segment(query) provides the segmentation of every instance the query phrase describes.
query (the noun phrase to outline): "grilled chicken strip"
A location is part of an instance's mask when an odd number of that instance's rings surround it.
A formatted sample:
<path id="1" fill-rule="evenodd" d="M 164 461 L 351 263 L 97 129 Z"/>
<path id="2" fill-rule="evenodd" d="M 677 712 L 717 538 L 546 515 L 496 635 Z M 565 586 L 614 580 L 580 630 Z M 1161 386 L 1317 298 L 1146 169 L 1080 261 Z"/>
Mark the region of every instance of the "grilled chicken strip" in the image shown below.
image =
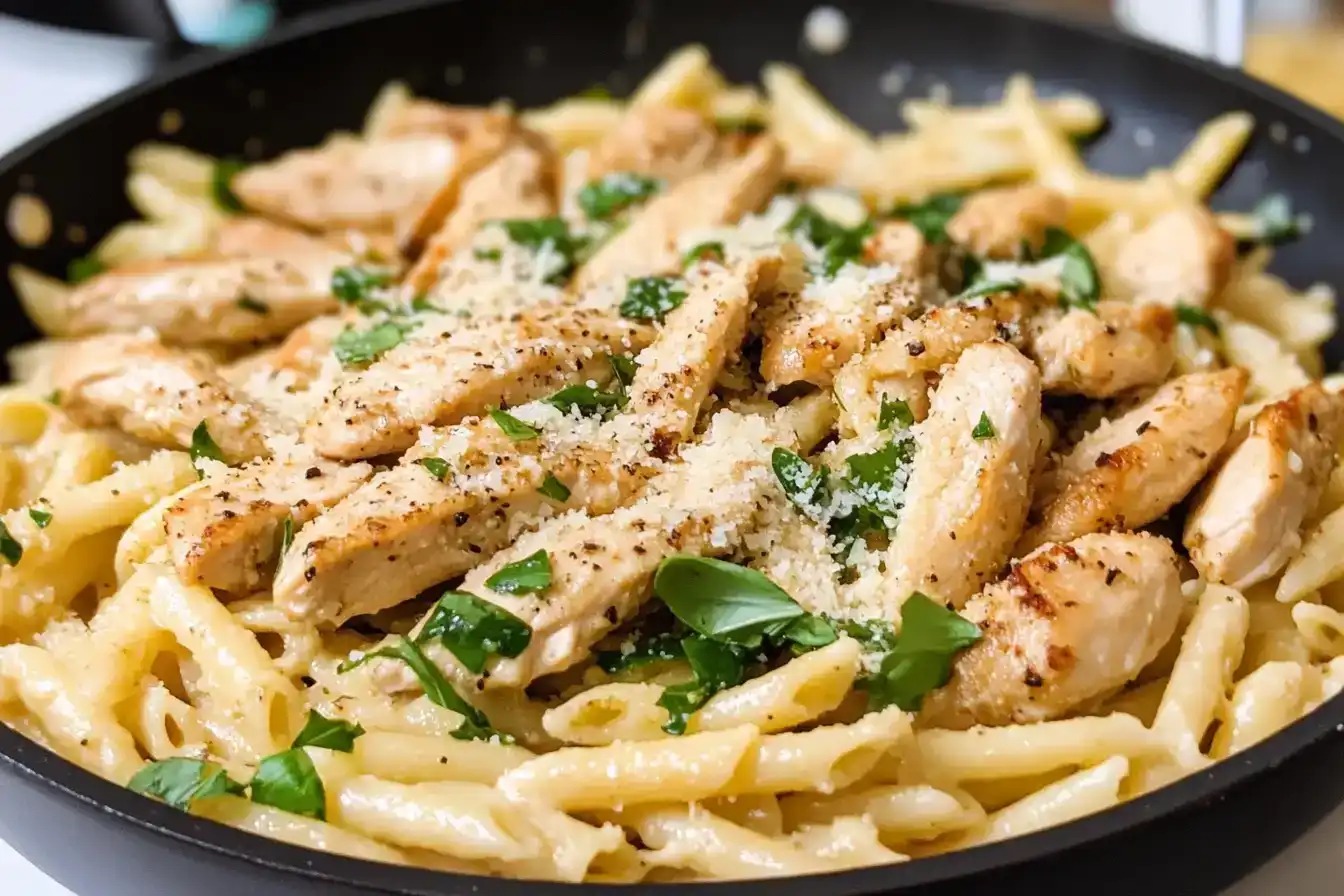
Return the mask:
<path id="1" fill-rule="evenodd" d="M 608 354 L 628 354 L 649 344 L 654 333 L 650 326 L 597 311 L 571 308 L 545 310 L 435 334 L 428 332 L 400 345 L 338 386 L 307 428 L 304 439 L 325 456 L 338 459 L 365 458 L 402 451 L 413 445 L 421 426 L 451 424 L 495 406 L 519 404 L 550 393 L 567 384 L 609 375 Z"/>
<path id="2" fill-rule="evenodd" d="M 1229 234 L 1220 228 L 1211 212 L 1201 205 L 1192 204 L 1163 213 L 1127 241 L 1117 255 L 1113 270 L 1105 278 L 1107 289 L 1122 297 L 1174 306 L 1179 303 L 1204 307 L 1209 305 L 1226 285 L 1235 256 L 1235 242 Z"/>
<path id="3" fill-rule="evenodd" d="M 297 529 L 367 481 L 374 471 L 366 464 L 341 465 L 311 457 L 257 462 L 214 477 L 205 488 L 190 491 L 169 506 L 164 516 L 170 556 L 182 579 L 237 595 L 253 592 L 269 581 L 282 547 L 282 532 L 286 519 Z"/>
<path id="4" fill-rule="evenodd" d="M 966 247 L 977 256 L 1004 260 L 1019 258 L 1025 243 L 1037 252 L 1042 248 L 1047 227 L 1064 227 L 1067 219 L 1068 203 L 1064 196 L 1044 186 L 1033 184 L 982 190 L 969 197 L 947 224 L 947 234 L 953 241 Z"/>
<path id="5" fill-rule="evenodd" d="M 962 615 L 981 626 L 984 638 L 957 658 L 949 684 L 926 697 L 920 721 L 928 726 L 962 728 L 977 724 L 994 726 L 1038 722 L 1086 711 L 1136 677 L 1173 635 L 1183 606 L 1178 558 L 1167 539 L 1140 533 L 1090 534 L 1066 544 L 1047 544 L 1013 565 L 1005 579 L 990 585 L 966 605 Z"/>
<path id="6" fill-rule="evenodd" d="M 153 444 L 188 449 L 195 429 L 203 423 L 229 463 L 241 462 L 270 454 L 263 436 L 282 431 L 281 423 L 241 398 L 208 360 L 196 355 L 164 347 L 155 340 L 132 336 L 109 336 L 73 343 L 54 369 L 60 405 L 78 425 L 87 427 L 112 426 Z"/>
<path id="7" fill-rule="evenodd" d="M 665 106 L 631 108 L 616 127 L 609 131 L 593 149 L 589 157 L 588 174 L 591 180 L 613 173 L 634 172 L 675 184 L 703 171 L 713 163 L 719 151 L 719 135 L 713 124 L 697 111 Z"/>
<path id="8" fill-rule="evenodd" d="M 1190 374 L 1165 383 L 1145 402 L 1122 416 L 1106 422 L 1083 438 L 1040 484 L 1032 514 L 1034 525 L 1024 535 L 1015 552 L 1019 556 L 1047 542 L 1064 542 L 1092 532 L 1142 527 L 1168 512 L 1204 476 L 1229 438 L 1248 378 L 1239 367 L 1216 372 Z"/>
<path id="9" fill-rule="evenodd" d="M 244 215 L 225 218 L 216 230 L 212 247 L 213 253 L 223 257 L 234 258 L 265 256 L 279 256 L 288 257 L 294 254 L 306 254 L 332 248 L 322 240 L 303 231 L 262 218 Z"/>
<path id="10" fill-rule="evenodd" d="M 1336 447 L 1344 430 L 1344 397 L 1314 383 L 1261 410 L 1250 423 L 1248 434 L 1204 487 L 1186 523 L 1184 540 L 1194 564 L 1206 578 L 1242 590 L 1277 574 L 1301 546 L 1301 529 L 1304 518 L 1313 511 L 1336 463 Z"/>
<path id="11" fill-rule="evenodd" d="M 1040 377 L 1035 365 L 1008 344 L 992 341 L 966 350 L 936 389 L 929 418 L 916 428 L 917 452 L 905 495 L 905 505 L 888 555 L 891 585 L 885 589 L 889 619 L 897 617 L 900 603 L 916 590 L 958 608 L 1003 568 L 1024 525 L 1028 511 L 1033 470 L 1046 431 L 1041 419 Z"/>
<path id="12" fill-rule="evenodd" d="M 680 268 L 681 258 L 677 248 L 677 236 L 684 232 L 729 224 L 765 204 L 778 186 L 783 166 L 783 151 L 775 140 L 762 137 L 744 157 L 725 162 L 715 168 L 692 177 L 653 199 L 634 216 L 626 228 L 606 243 L 577 272 L 571 289 L 580 294 L 597 285 L 617 278 L 672 273 Z"/>
<path id="13" fill-rule="evenodd" d="M 1028 350 L 1041 367 L 1044 391 L 1065 394 L 1078 394 L 1093 398 L 1108 398 L 1130 388 L 1158 384 L 1168 375 L 1175 361 L 1175 319 L 1171 310 L 1159 305 L 1134 305 L 1127 302 L 1104 301 L 1097 304 L 1095 312 L 1079 309 L 1038 313 L 1029 323 Z"/>
<path id="14" fill-rule="evenodd" d="M 330 289 L 335 268 L 350 263 L 350 256 L 319 246 L 279 257 L 249 257 L 225 259 L 156 261 L 115 269 L 91 279 L 70 291 L 65 316 L 68 322 L 64 335 L 77 336 L 154 328 L 166 342 L 185 345 L 228 342 L 249 342 L 282 336 L 307 320 L 340 308 Z"/>
<path id="15" fill-rule="evenodd" d="M 272 161 L 254 165 L 235 175 L 230 185 L 247 209 L 312 230 L 357 229 L 373 231 L 391 231 L 399 220 L 419 212 L 438 192 L 460 158 L 456 142 L 449 137 L 430 135 L 391 140 L 362 141 L 337 138 L 318 148 L 291 151 Z"/>
<path id="16" fill-rule="evenodd" d="M 918 284 L 905 279 L 898 268 L 885 265 L 865 270 L 861 278 L 845 276 L 830 280 L 812 280 L 798 293 L 791 294 L 772 308 L 763 325 L 764 333 L 760 371 L 771 389 L 801 381 L 828 388 L 840 366 L 878 340 L 888 329 L 918 305 Z"/>
<path id="17" fill-rule="evenodd" d="M 407 277 L 407 288 L 413 293 L 428 292 L 439 278 L 440 266 L 469 244 L 483 224 L 491 220 L 533 219 L 551 216 L 556 210 L 555 158 L 549 148 L 539 140 L 518 140 L 464 181 L 451 211 L 446 215 L 441 228 L 430 237 L 416 264 Z"/>
<path id="18" fill-rule="evenodd" d="M 897 267 L 906 279 L 918 284 L 928 277 L 936 273 L 938 255 L 928 243 L 919 229 L 904 221 L 886 221 L 877 225 L 874 231 L 865 241 L 863 247 L 863 259 L 868 265 L 889 264 Z"/>

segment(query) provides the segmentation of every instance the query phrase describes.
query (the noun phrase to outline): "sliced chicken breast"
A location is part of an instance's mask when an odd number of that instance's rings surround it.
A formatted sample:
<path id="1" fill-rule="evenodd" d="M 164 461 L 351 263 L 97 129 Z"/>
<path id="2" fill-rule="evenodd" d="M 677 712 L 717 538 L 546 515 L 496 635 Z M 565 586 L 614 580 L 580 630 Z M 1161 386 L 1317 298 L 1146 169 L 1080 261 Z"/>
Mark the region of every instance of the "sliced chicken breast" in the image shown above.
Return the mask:
<path id="1" fill-rule="evenodd" d="M 729 224 L 764 205 L 774 192 L 782 175 L 783 151 L 775 140 L 763 138 L 743 157 L 725 162 L 715 168 L 692 177 L 653 199 L 633 217 L 628 226 L 602 246 L 576 274 L 571 288 L 579 294 L 600 284 L 624 277 L 666 274 L 678 271 L 681 265 L 677 236 L 685 232 Z"/>
<path id="2" fill-rule="evenodd" d="M 1136 677 L 1174 635 L 1183 605 L 1178 558 L 1167 539 L 1140 533 L 1090 534 L 1066 544 L 1046 544 L 1014 565 L 1004 580 L 990 585 L 966 605 L 963 615 L 981 627 L 983 638 L 957 658 L 949 684 L 927 697 L 919 721 L 930 727 L 966 728 L 974 724 L 994 726 L 1038 722 L 1088 710 Z"/>
<path id="3" fill-rule="evenodd" d="M 347 255 L 319 246 L 301 252 L 287 252 L 283 258 L 274 256 L 185 261 L 148 262 L 113 270 L 91 279 L 70 291 L 66 313 L 68 328 L 65 335 L 77 336 L 154 328 L 166 342 L 184 345 L 256 341 L 279 337 L 312 318 L 338 310 L 339 304 L 330 291 L 333 270 L 352 261 Z"/>
<path id="4" fill-rule="evenodd" d="M 1316 382 L 1261 410 L 1250 423 L 1248 433 L 1202 490 L 1186 523 L 1184 541 L 1194 564 L 1207 579 L 1242 590 L 1277 574 L 1300 548 L 1302 522 L 1314 509 L 1336 463 L 1336 447 L 1344 430 L 1344 396 L 1326 390 Z"/>
<path id="5" fill-rule="evenodd" d="M 1028 512 L 1033 469 L 1046 432 L 1041 419 L 1040 377 L 1035 365 L 1006 343 L 992 342 L 972 347 L 962 354 L 935 392 L 929 418 L 916 428 L 917 451 L 905 495 L 905 504 L 888 554 L 889 572 L 885 598 L 889 619 L 898 616 L 900 604 L 915 590 L 957 608 L 1000 572 L 1011 556 L 1009 551 L 1021 532 Z"/>
<path id="6" fill-rule="evenodd" d="M 305 440 L 326 457 L 341 459 L 366 458 L 409 449 L 422 426 L 450 424 L 493 407 L 517 405 L 551 393 L 568 384 L 610 376 L 608 354 L 632 354 L 651 342 L 654 332 L 650 326 L 597 311 L 569 308 L 518 315 L 503 321 L 485 321 L 438 333 L 427 332 L 397 347 L 338 386 L 305 431 Z"/>
<path id="7" fill-rule="evenodd" d="M 1121 297 L 1173 306 L 1180 303 L 1202 307 L 1209 306 L 1226 284 L 1235 258 L 1235 242 L 1229 234 L 1220 228 L 1213 214 L 1203 206 L 1194 203 L 1163 213 L 1127 241 L 1117 254 L 1113 271 L 1105 272 L 1104 280 L 1107 290 Z"/>
<path id="8" fill-rule="evenodd" d="M 374 472 L 368 464 L 342 465 L 310 457 L 259 461 L 212 478 L 207 488 L 189 491 L 168 507 L 164 518 L 170 557 L 183 580 L 237 595 L 251 593 L 269 582 L 281 552 L 285 521 L 290 521 L 291 533 L 364 483 Z"/>
<path id="9" fill-rule="evenodd" d="M 185 449 L 191 446 L 194 431 L 203 422 L 228 463 L 237 463 L 270 454 L 264 436 L 282 431 L 284 425 L 240 397 L 208 360 L 194 354 L 166 348 L 153 339 L 131 336 L 109 336 L 73 343 L 55 367 L 55 384 L 61 408 L 79 425 L 87 427 L 112 426 L 152 444 Z"/>
<path id="10" fill-rule="evenodd" d="M 885 221 L 878 224 L 863 244 L 863 260 L 869 265 L 886 264 L 896 266 L 906 279 L 920 285 L 926 278 L 936 274 L 938 254 L 925 238 L 919 229 L 905 221 Z"/>
<path id="11" fill-rule="evenodd" d="M 966 247 L 977 256 L 1004 260 L 1019 258 L 1025 243 L 1035 252 L 1042 248 L 1046 229 L 1052 227 L 1064 228 L 1068 213 L 1068 203 L 1063 195 L 1043 185 L 1029 185 L 984 189 L 970 196 L 947 224 L 947 234 L 953 241 Z"/>
<path id="12" fill-rule="evenodd" d="M 1139 528 L 1159 518 L 1183 498 L 1207 472 L 1230 435 L 1248 378 L 1244 371 L 1236 367 L 1214 373 L 1193 373 L 1167 382 L 1138 407 L 1088 433 L 1040 483 L 1032 513 L 1033 524 L 1016 548 L 1018 557 L 1048 542 L 1065 542 L 1095 531 Z"/>
<path id="13" fill-rule="evenodd" d="M 1044 391 L 1065 394 L 1078 394 L 1093 398 L 1108 398 L 1128 389 L 1159 384 L 1166 378 L 1175 361 L 1175 317 L 1167 307 L 1152 304 L 1134 305 L 1126 302 L 1104 301 L 1099 303 L 1095 312 L 1080 309 L 1039 313 L 1029 324 L 1028 351 L 1041 366 Z"/>

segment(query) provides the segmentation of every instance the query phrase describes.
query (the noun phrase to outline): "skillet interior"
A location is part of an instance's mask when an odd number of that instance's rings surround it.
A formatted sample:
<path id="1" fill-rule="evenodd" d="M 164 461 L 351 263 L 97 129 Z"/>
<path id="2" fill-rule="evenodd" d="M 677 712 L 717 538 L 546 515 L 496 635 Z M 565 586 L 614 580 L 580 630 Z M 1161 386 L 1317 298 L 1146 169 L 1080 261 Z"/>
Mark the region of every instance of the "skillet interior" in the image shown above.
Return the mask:
<path id="1" fill-rule="evenodd" d="M 0 257 L 56 273 L 88 249 L 65 240 L 66 226 L 78 223 L 95 237 L 134 213 L 122 195 L 127 150 L 155 135 L 164 110 L 181 111 L 183 129 L 169 138 L 208 152 L 258 157 L 317 142 L 334 128 L 356 129 L 376 89 L 391 77 L 408 80 L 416 92 L 458 103 L 482 103 L 503 96 L 529 107 L 604 81 L 619 94 L 682 43 L 701 41 L 732 80 L 753 80 L 764 61 L 796 60 L 817 87 L 860 124 L 879 131 L 898 128 L 898 103 L 879 91 L 879 76 L 901 62 L 914 69 L 905 95 L 925 95 L 934 83 L 948 84 L 956 102 L 975 102 L 1018 69 L 1033 73 L 1044 92 L 1077 87 L 1100 99 L 1113 126 L 1087 153 L 1093 168 L 1130 175 L 1171 160 L 1204 120 L 1231 109 L 1254 113 L 1260 126 L 1247 156 L 1213 202 L 1216 208 L 1246 208 L 1267 192 L 1283 191 L 1316 220 L 1312 237 L 1281 252 L 1273 269 L 1296 284 L 1344 281 L 1338 245 L 1344 240 L 1344 210 L 1329 203 L 1344 192 L 1344 128 L 1267 87 L 1169 53 L 1006 13 L 927 0 L 840 2 L 854 23 L 849 48 L 836 57 L 818 57 L 799 49 L 800 25 L 813 0 L 774 0 L 768 5 L 731 0 L 465 2 L 372 4 L 302 22 L 293 40 L 272 39 L 250 53 L 187 63 L 31 142 L 0 163 L 0 197 L 31 189 L 51 206 L 58 236 L 44 248 L 25 250 L 0 233 Z M 884 891 L 946 893 L 1031 885 L 1036 893 L 1083 881 L 1094 892 L 1195 892 L 1216 890 L 1267 857 L 1344 796 L 1344 757 L 1336 725 L 1344 726 L 1344 701 L 1340 700 L 1237 759 L 1111 812 L 1054 831 L 905 867 L 875 868 L 836 876 L 823 885 L 837 894 Z M 258 840 L 145 801 L 73 767 L 0 726 L 0 757 L 15 774 L 0 779 L 0 829 L 10 841 L 80 893 L 238 893 L 453 892 L 480 887 L 500 896 L 562 885 L 452 879 L 420 871 L 388 869 Z M 0 349 L 33 337 L 4 283 L 0 300 L 7 311 Z M 815 882 L 734 884 L 750 896 L 792 887 L 801 892 Z M 1344 340 L 1337 338 L 1325 350 L 1332 368 L 1344 357 Z M 1133 136 L 1140 127 L 1152 131 L 1153 145 L 1141 148 Z M 1286 125 L 1287 141 L 1270 138 L 1275 124 Z"/>

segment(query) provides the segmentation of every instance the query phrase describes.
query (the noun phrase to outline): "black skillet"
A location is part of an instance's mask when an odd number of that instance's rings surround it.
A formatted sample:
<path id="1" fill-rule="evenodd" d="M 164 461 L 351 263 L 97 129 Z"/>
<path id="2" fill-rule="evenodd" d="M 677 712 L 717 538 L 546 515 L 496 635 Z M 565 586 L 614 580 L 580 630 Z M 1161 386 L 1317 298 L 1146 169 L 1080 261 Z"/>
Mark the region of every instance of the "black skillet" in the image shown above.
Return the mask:
<path id="1" fill-rule="evenodd" d="M 185 124 L 172 138 L 213 154 L 273 153 L 318 142 L 333 128 L 356 128 L 377 88 L 391 78 L 407 79 L 417 92 L 459 103 L 482 103 L 502 96 L 531 107 L 603 81 L 618 92 L 635 83 L 672 49 L 691 41 L 703 42 L 732 81 L 752 81 L 767 60 L 792 60 L 845 112 L 874 131 L 899 127 L 896 101 L 879 92 L 879 76 L 901 62 L 915 69 L 906 95 L 921 95 L 935 82 L 947 83 L 960 103 L 981 100 L 1013 71 L 1030 70 L 1045 91 L 1077 87 L 1100 99 L 1111 118 L 1110 132 L 1087 151 L 1093 167 L 1129 175 L 1170 161 L 1203 121 L 1228 110 L 1248 109 L 1259 123 L 1251 148 L 1214 203 L 1221 208 L 1246 208 L 1268 191 L 1285 191 L 1316 221 L 1312 236 L 1278 255 L 1274 269 L 1295 284 L 1344 283 L 1344 210 L 1333 205 L 1344 192 L 1344 126 L 1249 78 L 1106 32 L 1081 30 L 1006 12 L 925 0 L 840 0 L 853 24 L 851 45 L 837 57 L 818 57 L 800 48 L 799 30 L 814 0 L 617 2 L 610 0 L 373 3 L 312 17 L 240 54 L 192 59 L 42 135 L 0 162 L 0 200 L 25 189 L 49 202 L 59 236 L 41 250 L 20 249 L 0 233 L 0 258 L 57 273 L 88 248 L 64 241 L 67 224 L 80 224 L 95 236 L 134 214 L 123 195 L 126 152 L 156 134 L 162 111 L 179 110 Z M 900 866 L 872 868 L 803 881 L 781 880 L 731 884 L 735 896 L 1012 893 L 1185 894 L 1217 892 L 1268 859 L 1344 798 L 1344 697 L 1238 757 L 1110 812 L 1020 839 Z M 462 877 L 368 863 L 292 847 L 199 820 L 104 782 L 0 725 L 0 835 L 53 877 L 83 896 L 241 896 L 474 893 L 490 896 L 560 896 L 562 885 Z M 34 337 L 4 285 L 0 297 L 8 309 L 0 349 Z M 1151 131 L 1156 144 L 1142 148 L 1133 136 L 1140 127 Z M 1344 353 L 1337 339 L 1327 353 L 1332 368 Z"/>

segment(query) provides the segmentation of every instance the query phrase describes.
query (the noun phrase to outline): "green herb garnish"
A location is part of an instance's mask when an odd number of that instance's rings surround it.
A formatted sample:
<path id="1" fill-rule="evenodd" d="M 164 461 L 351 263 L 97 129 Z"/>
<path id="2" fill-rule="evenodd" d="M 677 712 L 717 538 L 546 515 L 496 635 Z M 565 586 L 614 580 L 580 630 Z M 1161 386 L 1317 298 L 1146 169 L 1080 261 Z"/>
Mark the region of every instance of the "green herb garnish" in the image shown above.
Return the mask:
<path id="1" fill-rule="evenodd" d="M 516 657 L 531 643 L 532 630 L 527 624 L 501 607 L 466 592 L 448 591 L 437 602 L 416 640 L 420 644 L 437 639 L 469 670 L 478 674 L 483 671 L 488 660 L 491 656 Z"/>
<path id="2" fill-rule="evenodd" d="M 333 351 L 340 362 L 345 366 L 361 366 L 374 362 L 388 351 L 402 343 L 407 333 L 416 325 L 394 321 L 386 321 L 366 331 L 359 331 L 348 329 L 339 334 L 333 344 Z"/>
<path id="3" fill-rule="evenodd" d="M 291 749 L 261 759 L 250 785 L 251 798 L 254 803 L 271 806 L 298 815 L 325 821 L 325 790 L 321 779 L 310 757 L 301 749 Z"/>
<path id="4" fill-rule="evenodd" d="M 635 203 L 642 202 L 662 189 L 664 181 L 629 172 L 613 172 L 587 184 L 578 192 L 577 201 L 589 220 L 606 220 Z"/>
<path id="5" fill-rule="evenodd" d="M 964 301 L 987 296 L 1002 292 L 1015 293 L 1025 288 L 1025 284 L 1020 279 L 1008 279 L 1006 280 L 980 280 L 970 285 L 960 293 L 953 297 L 952 301 Z"/>
<path id="6" fill-rule="evenodd" d="M 106 267 L 99 259 L 92 255 L 73 259 L 67 266 L 67 281 L 73 285 L 84 282 L 106 271 Z"/>
<path id="7" fill-rule="evenodd" d="M 1095 261 L 1085 245 L 1060 228 L 1048 227 L 1045 232 L 1045 240 L 1039 257 L 1043 260 L 1063 255 L 1065 259 L 1060 274 L 1060 305 L 1064 308 L 1078 308 L 1095 313 L 1101 289 Z"/>
<path id="8" fill-rule="evenodd" d="M 372 296 L 374 291 L 390 287 L 395 281 L 395 275 L 389 270 L 356 266 L 341 266 L 333 271 L 331 285 L 333 295 L 343 303 L 351 305 L 364 314 L 389 311 L 388 305 Z"/>
<path id="9" fill-rule="evenodd" d="M 726 258 L 725 245 L 719 241 L 705 241 L 694 246 L 684 254 L 682 261 L 682 269 L 687 268 L 700 261 L 711 260 L 722 264 Z"/>
<path id="10" fill-rule="evenodd" d="M 972 437 L 978 441 L 990 440 L 996 437 L 997 433 L 987 413 L 982 411 L 979 419 L 972 431 Z"/>
<path id="11" fill-rule="evenodd" d="M 534 439 L 540 436 L 540 430 L 536 429 L 503 410 L 495 409 L 490 411 L 490 416 L 508 438 L 512 441 L 519 442 Z"/>
<path id="12" fill-rule="evenodd" d="M 269 306 L 265 303 L 251 297 L 244 297 L 237 300 L 236 304 L 240 309 L 252 312 L 258 314 L 268 314 L 270 310 Z"/>
<path id="13" fill-rule="evenodd" d="M 21 560 L 23 553 L 23 546 L 12 536 L 4 522 L 0 521 L 0 556 L 11 566 L 17 565 Z"/>
<path id="14" fill-rule="evenodd" d="M 1216 336 L 1220 334 L 1220 327 L 1216 319 L 1201 308 L 1183 303 L 1178 303 L 1175 307 L 1175 312 L 1178 322 L 1193 327 L 1204 327 Z"/>
<path id="15" fill-rule="evenodd" d="M 432 475 L 440 481 L 444 481 L 452 469 L 446 460 L 436 457 L 417 458 L 416 462 L 423 467 Z"/>
<path id="16" fill-rule="evenodd" d="M 926 240 L 932 244 L 944 243 L 948 241 L 946 226 L 961 208 L 966 198 L 964 193 L 951 192 L 932 195 L 920 203 L 903 204 L 895 207 L 889 212 L 890 217 L 908 221 L 919 230 Z"/>
<path id="17" fill-rule="evenodd" d="M 802 204 L 782 229 L 786 232 L 804 239 L 817 249 L 821 256 L 821 261 L 811 267 L 814 276 L 833 278 L 845 264 L 858 261 L 862 257 L 864 240 L 872 233 L 872 224 L 868 220 L 852 228 L 844 227 L 827 218 L 811 206 Z"/>
<path id="18" fill-rule="evenodd" d="M 505 231 L 510 241 L 529 249 L 537 255 L 553 253 L 556 257 L 553 269 L 547 272 L 544 279 L 549 283 L 562 284 L 567 280 L 576 263 L 578 255 L 589 242 L 586 238 L 572 234 L 566 222 L 557 216 L 548 218 L 505 220 L 498 223 Z"/>
<path id="19" fill-rule="evenodd" d="M 544 496 L 561 503 L 567 501 L 571 495 L 571 490 L 562 482 L 552 474 L 548 473 L 541 486 L 537 490 Z"/>
<path id="20" fill-rule="evenodd" d="M 485 584 L 493 591 L 510 594 L 530 594 L 544 591 L 551 585 L 552 577 L 549 554 L 544 550 L 540 550 L 522 560 L 506 565 L 486 580 Z"/>
<path id="21" fill-rule="evenodd" d="M 669 720 L 662 729 L 670 734 L 680 735 L 685 732 L 690 716 L 699 709 L 717 692 L 739 684 L 745 679 L 746 667 L 743 648 L 733 644 L 720 642 L 704 637 L 692 636 L 681 641 L 682 650 L 691 667 L 694 677 L 688 682 L 666 686 L 656 704 L 668 710 Z"/>
<path id="22" fill-rule="evenodd" d="M 211 193 L 217 207 L 226 212 L 237 213 L 245 210 L 244 205 L 232 188 L 233 178 L 247 167 L 246 163 L 236 158 L 224 158 L 217 161 L 212 169 L 211 184 Z"/>
<path id="23" fill-rule="evenodd" d="M 134 792 L 154 797 L 184 812 L 196 800 L 225 795 L 242 795 L 246 786 L 230 779 L 218 763 L 194 759 L 175 757 L 149 763 L 135 774 L 126 786 Z"/>
<path id="24" fill-rule="evenodd" d="M 914 425 L 915 421 L 914 415 L 906 401 L 897 399 L 890 399 L 883 393 L 881 400 L 878 422 L 878 428 L 883 431 L 888 430 L 897 424 L 903 428 L 908 428 Z"/>
<path id="25" fill-rule="evenodd" d="M 622 316 L 632 319 L 661 321 L 667 313 L 680 306 L 688 295 L 680 281 L 669 277 L 650 276 L 631 279 L 628 284 L 625 297 L 618 308 Z"/>
<path id="26" fill-rule="evenodd" d="M 1255 222 L 1254 241 L 1275 244 L 1295 239 L 1303 235 L 1300 220 L 1293 210 L 1291 202 L 1285 194 L 1275 193 L 1264 197 L 1253 209 L 1250 213 Z"/>
<path id="27" fill-rule="evenodd" d="M 193 431 L 189 449 L 189 455 L 193 462 L 203 459 L 208 459 L 224 463 L 225 459 L 224 454 L 209 432 L 206 422 L 202 420 Z M 204 474 L 198 467 L 198 478 L 203 478 Z"/>
<path id="28" fill-rule="evenodd" d="M 958 652 L 976 643 L 982 635 L 975 624 L 917 592 L 911 595 L 901 607 L 901 629 L 895 645 L 883 659 L 878 671 L 866 680 L 870 709 L 882 709 L 893 704 L 906 711 L 917 711 L 927 693 L 944 685 L 950 676 L 953 659 Z"/>
<path id="29" fill-rule="evenodd" d="M 44 529 L 49 525 L 53 518 L 53 514 L 47 511 L 35 508 L 29 508 L 28 513 L 29 517 L 39 529 Z"/>

